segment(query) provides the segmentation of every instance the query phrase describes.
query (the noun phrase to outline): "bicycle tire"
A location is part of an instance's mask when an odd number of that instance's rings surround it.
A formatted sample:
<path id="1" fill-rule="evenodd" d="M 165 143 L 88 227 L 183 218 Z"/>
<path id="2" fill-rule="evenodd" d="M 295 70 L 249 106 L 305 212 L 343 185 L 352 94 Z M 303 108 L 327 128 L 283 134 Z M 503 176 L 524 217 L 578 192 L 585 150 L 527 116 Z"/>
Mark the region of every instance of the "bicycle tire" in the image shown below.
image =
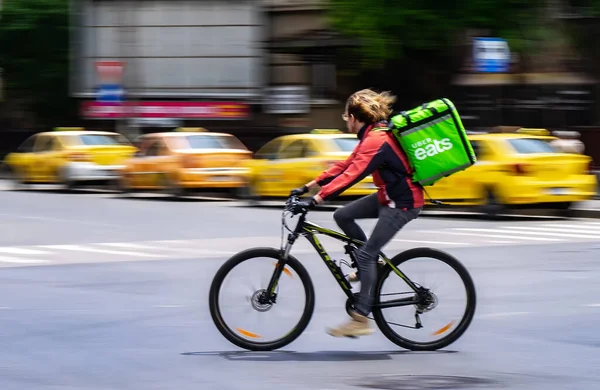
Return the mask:
<path id="1" fill-rule="evenodd" d="M 261 257 L 264 258 L 272 258 L 279 262 L 280 256 L 280 251 L 276 248 L 260 247 L 258 248 L 253 248 L 240 252 L 229 259 L 219 268 L 212 281 L 209 293 L 209 307 L 212 319 L 216 327 L 225 338 L 233 344 L 241 348 L 252 351 L 272 351 L 283 347 L 289 344 L 299 337 L 307 327 L 314 312 L 315 300 L 315 295 L 313 283 L 305 267 L 292 255 L 288 255 L 287 266 L 293 269 L 299 277 L 304 287 L 306 302 L 304 310 L 297 325 L 289 333 L 277 340 L 270 342 L 254 342 L 241 338 L 227 326 L 222 317 L 219 305 L 219 292 L 223 282 L 228 273 L 236 266 L 245 261 Z"/>
<path id="2" fill-rule="evenodd" d="M 466 289 L 467 297 L 467 304 L 462 318 L 457 327 L 448 335 L 436 341 L 425 343 L 417 342 L 404 338 L 395 332 L 385 319 L 381 308 L 373 307 L 373 317 L 378 327 L 387 339 L 401 347 L 413 351 L 433 351 L 444 348 L 453 343 L 461 337 L 471 324 L 474 316 L 477 304 L 477 299 L 475 285 L 468 271 L 460 261 L 448 253 L 432 248 L 415 248 L 401 253 L 397 255 L 390 260 L 396 267 L 400 269 L 400 265 L 405 262 L 415 258 L 424 257 L 441 261 L 451 267 L 460 277 Z M 378 278 L 375 293 L 376 302 L 379 303 L 383 283 L 393 269 L 388 264 L 381 272 Z"/>

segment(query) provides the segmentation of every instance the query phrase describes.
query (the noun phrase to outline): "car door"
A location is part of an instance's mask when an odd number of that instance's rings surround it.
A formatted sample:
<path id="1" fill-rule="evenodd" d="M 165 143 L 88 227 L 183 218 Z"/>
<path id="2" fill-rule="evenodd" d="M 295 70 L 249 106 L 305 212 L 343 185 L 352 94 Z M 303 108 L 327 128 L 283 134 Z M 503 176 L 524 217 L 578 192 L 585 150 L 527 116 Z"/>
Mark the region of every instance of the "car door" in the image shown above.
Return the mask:
<path id="1" fill-rule="evenodd" d="M 162 138 L 157 138 L 150 146 L 144 160 L 142 169 L 144 170 L 146 178 L 146 185 L 153 188 L 162 188 L 166 185 L 165 181 L 168 168 L 169 151 L 166 144 Z"/>
<path id="2" fill-rule="evenodd" d="M 291 162 L 292 168 L 286 172 L 288 180 L 286 180 L 288 185 L 294 188 L 300 187 L 314 179 L 323 172 L 323 160 L 320 156 L 318 141 L 309 139 L 307 139 L 302 142 L 300 157 L 295 161 Z"/>
<path id="3" fill-rule="evenodd" d="M 484 141 L 478 140 L 471 140 L 470 142 L 476 155 L 477 161 L 475 164 L 463 171 L 457 172 L 436 182 L 433 186 L 426 187 L 428 194 L 433 198 L 437 200 L 450 202 L 456 205 L 467 204 L 471 204 L 481 197 L 481 193 L 482 181 L 485 180 L 487 170 L 489 170 L 492 163 L 489 158 L 489 147 Z"/>
<path id="4" fill-rule="evenodd" d="M 144 188 L 149 182 L 146 171 L 145 166 L 147 159 L 147 154 L 151 145 L 153 144 L 153 137 L 141 136 L 136 140 L 138 151 L 130 161 L 129 159 L 129 169 L 130 185 L 134 188 Z"/>
<path id="5" fill-rule="evenodd" d="M 50 135 L 40 135 L 36 141 L 33 151 L 33 156 L 31 160 L 31 167 L 32 181 L 37 182 L 49 182 L 51 177 L 52 167 L 51 161 L 54 150 L 53 151 L 54 143 L 54 137 Z"/>
<path id="6" fill-rule="evenodd" d="M 305 139 L 296 139 L 283 148 L 277 155 L 277 159 L 272 162 L 272 170 L 279 172 L 280 177 L 279 184 L 276 191 L 275 196 L 285 196 L 289 195 L 290 190 L 307 183 L 303 182 L 305 172 L 307 172 L 310 165 L 310 160 L 305 158 L 307 143 Z"/>
<path id="7" fill-rule="evenodd" d="M 280 150 L 287 144 L 287 140 L 282 138 L 277 138 L 268 142 L 255 153 L 252 163 L 252 171 L 251 184 L 255 193 L 260 196 L 270 196 L 277 191 L 277 188 L 282 179 L 282 171 L 277 168 L 277 161 Z"/>
<path id="8" fill-rule="evenodd" d="M 66 160 L 64 155 L 65 149 L 63 144 L 58 136 L 51 136 L 51 140 L 46 151 L 44 152 L 45 156 L 45 166 L 46 168 L 44 172 L 47 181 L 52 182 L 61 182 L 61 171 L 64 165 Z"/>
<path id="9" fill-rule="evenodd" d="M 160 151 L 160 139 L 154 138 L 149 143 L 143 154 L 138 157 L 136 163 L 136 169 L 138 173 L 140 186 L 146 188 L 157 187 L 159 180 L 159 173 L 156 166 L 156 159 L 159 155 Z"/>

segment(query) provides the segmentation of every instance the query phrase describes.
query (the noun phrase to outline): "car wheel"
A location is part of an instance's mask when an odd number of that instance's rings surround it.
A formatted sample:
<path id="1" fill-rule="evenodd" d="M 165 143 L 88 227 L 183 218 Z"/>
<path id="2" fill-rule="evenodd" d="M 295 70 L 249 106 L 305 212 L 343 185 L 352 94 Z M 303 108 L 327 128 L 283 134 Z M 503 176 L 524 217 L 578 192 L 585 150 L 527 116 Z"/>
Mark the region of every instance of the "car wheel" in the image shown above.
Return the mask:
<path id="1" fill-rule="evenodd" d="M 21 190 L 25 190 L 28 189 L 28 185 L 25 179 L 24 175 L 23 175 L 16 170 L 11 169 L 9 175 L 12 185 L 12 189 L 17 191 Z"/>
<path id="2" fill-rule="evenodd" d="M 254 206 L 259 204 L 260 198 L 257 194 L 254 188 L 253 182 L 246 182 L 245 185 L 237 189 L 237 198 L 245 201 L 249 205 Z"/>
<path id="3" fill-rule="evenodd" d="M 59 183 L 62 187 L 65 190 L 70 192 L 75 190 L 77 188 L 77 184 L 76 181 L 71 178 L 69 174 L 68 169 L 67 167 L 63 167 L 60 171 L 59 175 L 58 176 Z"/>
<path id="4" fill-rule="evenodd" d="M 126 195 L 130 195 L 132 193 L 132 189 L 128 184 L 126 177 L 123 176 L 113 180 L 112 183 L 112 189 L 116 192 L 120 194 Z"/>
<path id="5" fill-rule="evenodd" d="M 497 219 L 499 216 L 505 209 L 504 205 L 500 201 L 492 189 L 487 189 L 485 192 L 485 198 L 486 204 L 481 208 L 486 217 L 492 219 Z"/>
<path id="6" fill-rule="evenodd" d="M 172 198 L 179 199 L 185 196 L 187 192 L 184 188 L 177 183 L 174 179 L 169 176 L 165 174 L 162 179 L 164 193 Z"/>
<path id="7" fill-rule="evenodd" d="M 556 205 L 557 215 L 563 218 L 572 218 L 574 214 L 574 210 L 572 209 L 573 203 L 571 202 L 561 202 Z"/>

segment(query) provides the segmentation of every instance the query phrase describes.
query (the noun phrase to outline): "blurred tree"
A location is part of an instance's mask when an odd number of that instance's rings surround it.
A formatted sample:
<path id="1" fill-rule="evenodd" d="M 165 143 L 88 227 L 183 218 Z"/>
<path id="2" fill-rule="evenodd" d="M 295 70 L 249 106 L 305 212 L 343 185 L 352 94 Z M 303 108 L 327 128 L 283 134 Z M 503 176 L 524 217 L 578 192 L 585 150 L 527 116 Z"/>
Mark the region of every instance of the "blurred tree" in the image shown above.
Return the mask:
<path id="1" fill-rule="evenodd" d="M 546 4 L 546 0 L 466 0 L 458 2 L 431 0 L 330 0 L 329 14 L 333 26 L 341 32 L 358 38 L 361 44 L 356 53 L 360 58 L 360 64 L 363 69 L 382 66 L 386 60 L 396 60 L 406 57 L 407 52 L 418 52 L 435 54 L 441 57 L 452 56 L 460 38 L 468 29 L 483 29 L 489 31 L 491 35 L 506 38 L 513 52 L 526 53 L 530 48 L 530 42 L 544 35 L 543 26 L 538 25 L 540 9 Z"/>
<path id="2" fill-rule="evenodd" d="M 0 67 L 4 69 L 7 104 L 21 109 L 34 115 L 33 123 L 38 126 L 50 126 L 61 123 L 67 123 L 73 118 L 76 106 L 68 97 L 69 33 L 69 0 L 7 0 L 3 5 L 0 27 Z"/>

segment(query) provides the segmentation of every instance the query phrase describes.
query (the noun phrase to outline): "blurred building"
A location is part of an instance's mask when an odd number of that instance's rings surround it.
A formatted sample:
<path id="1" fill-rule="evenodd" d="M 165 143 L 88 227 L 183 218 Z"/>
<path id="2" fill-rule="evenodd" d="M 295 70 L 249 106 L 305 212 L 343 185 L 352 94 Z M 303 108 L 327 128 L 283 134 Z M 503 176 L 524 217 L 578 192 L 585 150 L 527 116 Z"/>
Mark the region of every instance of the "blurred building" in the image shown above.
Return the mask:
<path id="1" fill-rule="evenodd" d="M 72 0 L 72 49 L 71 86 L 72 96 L 81 99 L 81 115 L 99 126 L 119 125 L 119 129 L 146 132 L 179 125 L 198 126 L 240 134 L 263 134 L 267 138 L 284 131 L 303 131 L 316 127 L 338 127 L 344 125 L 340 117 L 343 107 L 336 93 L 336 71 L 334 60 L 336 47 L 349 44 L 327 28 L 323 10 L 325 0 L 208 0 L 204 1 L 186 0 Z M 122 74 L 117 68 L 122 65 Z"/>
<path id="2" fill-rule="evenodd" d="M 81 100 L 81 114 L 95 125 L 143 132 L 161 130 L 161 126 L 200 126 L 234 133 L 252 147 L 284 132 L 306 131 L 313 128 L 340 128 L 344 125 L 340 115 L 348 93 L 336 67 L 339 50 L 356 44 L 343 38 L 328 26 L 325 10 L 326 0 L 72 0 L 73 19 L 71 83 L 72 95 Z M 580 66 L 581 61 L 567 46 L 539 47 L 535 54 L 525 61 L 509 53 L 492 51 L 482 56 L 471 47 L 466 50 L 463 69 L 456 76 L 449 96 L 456 102 L 467 127 L 474 130 L 503 125 L 557 129 L 588 126 L 598 122 L 598 81 Z M 545 20 L 549 23 L 562 23 L 563 8 L 549 8 Z M 495 62 L 505 57 L 507 63 L 497 68 L 481 66 L 480 61 L 486 55 Z M 493 38 L 485 31 L 471 31 L 465 37 L 465 45 L 472 45 L 472 39 L 479 37 Z"/>
<path id="3" fill-rule="evenodd" d="M 269 88 L 265 96 L 265 112 L 272 115 L 271 122 L 293 131 L 316 127 L 337 128 L 345 125 L 341 118 L 345 97 L 340 95 L 337 83 L 338 75 L 336 67 L 336 56 L 339 49 L 354 44 L 349 40 L 343 38 L 328 26 L 325 14 L 326 0 L 263 0 L 267 26 L 266 56 L 269 69 L 267 73 Z"/>
<path id="4" fill-rule="evenodd" d="M 71 92 L 74 97 L 81 99 L 81 112 L 83 117 L 110 124 L 119 123 L 122 129 L 137 129 L 143 132 L 165 127 L 184 125 L 201 126 L 224 130 L 244 128 L 251 125 L 259 106 L 265 84 L 264 55 L 260 43 L 264 34 L 264 14 L 259 3 L 249 0 L 188 1 L 180 0 L 128 1 L 99 0 L 73 0 L 72 5 L 72 43 Z"/>

